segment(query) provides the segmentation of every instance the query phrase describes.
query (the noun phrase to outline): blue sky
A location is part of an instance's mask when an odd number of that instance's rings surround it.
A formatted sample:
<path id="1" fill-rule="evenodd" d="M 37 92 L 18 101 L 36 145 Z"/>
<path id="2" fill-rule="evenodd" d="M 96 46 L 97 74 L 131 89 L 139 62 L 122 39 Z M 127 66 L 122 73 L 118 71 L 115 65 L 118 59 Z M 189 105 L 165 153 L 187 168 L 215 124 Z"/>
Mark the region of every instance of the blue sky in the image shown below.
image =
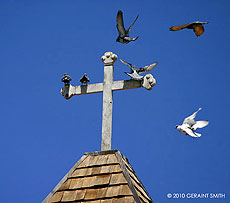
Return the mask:
<path id="1" fill-rule="evenodd" d="M 86 72 L 92 83 L 103 82 L 103 64 L 100 58 L 105 52 L 111 51 L 119 56 L 114 66 L 114 80 L 125 80 L 130 78 L 123 73 L 129 69 L 118 60 L 122 58 L 140 67 L 157 61 L 159 63 L 152 72 L 158 84 L 150 91 L 139 89 L 114 92 L 112 148 L 119 150 L 127 157 L 152 198 L 156 202 L 230 202 L 230 174 L 229 151 L 230 137 L 228 131 L 229 108 L 230 100 L 229 70 L 230 2 L 226 0 L 200 0 L 186 1 L 180 0 L 146 1 L 110 1 L 51 0 L 30 1 L 0 0 L 0 62 L 2 90 L 1 95 L 1 136 L 0 149 L 1 165 L 0 169 L 1 179 L 1 202 L 18 202 L 22 203 L 41 202 L 85 152 L 100 151 L 102 112 L 102 94 L 76 96 L 67 101 L 60 95 L 60 90 L 63 86 L 61 78 L 66 71 L 72 78 L 72 85 L 79 85 L 79 79 Z M 175 125 L 182 123 L 184 119 L 200 107 L 204 109 L 197 114 L 197 119 L 210 120 L 210 125 L 198 131 L 204 135 L 198 139 L 191 138 L 180 133 L 175 129 Z M 117 43 L 116 14 L 119 9 L 123 11 L 125 27 L 129 26 L 139 13 L 139 17 L 130 33 L 131 37 L 140 36 L 138 40 L 125 45 Z M 167 193 L 222 193 L 226 195 L 226 199 L 184 199 L 176 200 L 167 198 Z M 184 30 L 170 33 L 169 27 L 189 23 L 197 20 L 210 22 L 205 28 L 205 33 L 197 39 L 192 30 Z"/>

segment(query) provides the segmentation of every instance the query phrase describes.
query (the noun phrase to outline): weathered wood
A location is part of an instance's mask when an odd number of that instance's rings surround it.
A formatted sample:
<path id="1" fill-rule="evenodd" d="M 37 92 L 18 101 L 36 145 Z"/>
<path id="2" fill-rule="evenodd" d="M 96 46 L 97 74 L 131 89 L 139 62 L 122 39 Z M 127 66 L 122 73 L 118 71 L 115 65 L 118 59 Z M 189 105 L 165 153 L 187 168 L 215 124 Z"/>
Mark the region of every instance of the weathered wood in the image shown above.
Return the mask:
<path id="1" fill-rule="evenodd" d="M 58 190 L 59 191 L 69 189 L 71 183 L 71 179 L 67 179 L 67 181 L 66 181 L 62 184 Z"/>
<path id="2" fill-rule="evenodd" d="M 88 176 L 90 177 L 86 177 L 83 179 L 82 188 L 85 188 L 94 186 L 94 182 L 96 177 L 94 176 Z"/>
<path id="3" fill-rule="evenodd" d="M 119 195 L 120 186 L 119 185 L 117 186 L 108 187 L 108 189 L 105 197 L 115 197 Z"/>
<path id="4" fill-rule="evenodd" d="M 142 202 L 147 203 L 151 202 L 151 201 L 145 198 L 142 193 L 138 190 L 137 191 L 138 195 L 142 201 Z"/>
<path id="5" fill-rule="evenodd" d="M 85 188 L 84 190 L 77 190 L 76 199 L 74 200 L 83 200 L 85 196 L 86 192 Z"/>
<path id="6" fill-rule="evenodd" d="M 111 179 L 109 184 L 111 185 L 124 184 L 126 183 L 127 185 L 127 181 L 124 176 L 123 173 L 119 173 L 117 174 L 112 174 Z"/>
<path id="7" fill-rule="evenodd" d="M 57 192 L 53 194 L 53 195 L 48 201 L 48 203 L 58 202 L 61 201 L 61 200 L 63 196 L 64 191 L 60 191 L 62 192 Z"/>
<path id="8" fill-rule="evenodd" d="M 92 170 L 92 175 L 95 175 L 100 174 L 101 169 L 101 165 L 100 167 L 93 167 Z"/>
<path id="9" fill-rule="evenodd" d="M 64 202 L 74 201 L 76 198 L 75 199 L 77 192 L 78 191 L 65 191 L 64 193 L 61 201 Z"/>
<path id="10" fill-rule="evenodd" d="M 122 170 L 119 164 L 117 165 L 111 165 L 110 172 L 113 173 L 117 173 L 122 172 Z"/>
<path id="11" fill-rule="evenodd" d="M 138 194 L 139 191 L 136 190 L 134 186 L 133 181 L 131 177 L 131 175 L 136 177 L 134 178 L 137 179 L 139 184 L 140 184 L 148 197 L 149 198 L 149 202 L 153 202 L 145 188 L 139 179 L 136 175 L 135 172 L 130 165 L 127 160 L 125 160 L 122 156 L 122 154 L 118 151 L 114 154 L 116 154 L 116 158 L 117 157 L 122 169 L 124 175 L 133 194 L 134 198 L 137 203 L 141 203 L 140 198 Z M 132 169 L 132 172 L 129 172 L 129 170 L 127 168 L 128 165 L 130 169 Z"/>
<path id="12" fill-rule="evenodd" d="M 77 179 L 72 179 L 71 182 L 69 189 L 77 189 L 82 188 L 83 180 L 86 178 L 75 178 Z"/>
<path id="13" fill-rule="evenodd" d="M 105 66 L 104 71 L 104 78 L 103 97 L 103 107 L 102 130 L 102 136 L 101 151 L 110 150 L 111 150 L 111 144 L 112 126 L 112 115 L 113 97 L 112 87 L 113 75 L 113 65 L 109 65 L 111 66 Z"/>
<path id="14" fill-rule="evenodd" d="M 123 196 L 126 195 L 132 195 L 132 191 L 130 189 L 128 185 L 120 185 L 119 195 Z"/>
<path id="15" fill-rule="evenodd" d="M 73 96 L 77 95 L 81 95 L 97 93 L 102 93 L 103 91 L 103 89 L 104 83 L 95 83 L 97 84 L 92 84 L 76 86 L 69 85 L 69 87 L 67 87 L 63 88 L 61 92 L 62 92 L 63 96 L 66 95 L 65 97 L 69 99 L 70 98 Z M 133 80 L 122 80 L 120 81 L 112 81 L 112 91 L 125 90 L 138 88 L 142 87 L 142 85 L 141 81 Z"/>
<path id="16" fill-rule="evenodd" d="M 102 151 L 91 152 L 87 152 L 83 155 L 88 155 L 92 156 L 103 155 L 111 154 L 115 154 L 115 152 L 119 151 L 116 149 L 112 150 Z"/>
<path id="17" fill-rule="evenodd" d="M 125 157 L 117 150 L 111 150 L 109 151 L 103 151 L 85 154 L 83 159 L 79 162 L 77 167 L 71 169 L 72 173 L 71 175 L 68 171 L 68 176 L 66 176 L 62 183 L 56 190 L 53 195 L 48 200 L 49 203 L 64 202 L 77 202 L 98 203 L 107 202 L 116 203 L 114 202 L 130 203 L 134 202 L 137 203 L 141 203 L 146 202 L 151 203 L 152 201 L 145 189 L 132 168 Z"/>
<path id="18" fill-rule="evenodd" d="M 53 195 L 60 187 L 67 179 L 80 164 L 85 160 L 87 156 L 85 155 L 81 157 L 81 158 L 69 171 L 61 180 L 49 194 L 43 201 L 42 203 L 47 203 L 48 201 Z"/>
<path id="19" fill-rule="evenodd" d="M 99 165 L 105 165 L 107 163 L 108 155 L 102 155 L 98 157 L 96 164 Z"/>
<path id="20" fill-rule="evenodd" d="M 101 203 L 113 203 L 113 199 L 104 199 L 106 200 L 101 200 Z"/>
<path id="21" fill-rule="evenodd" d="M 104 165 L 106 166 L 102 166 L 100 172 L 100 174 L 104 174 L 111 173 L 111 165 Z"/>
<path id="22" fill-rule="evenodd" d="M 144 187 L 142 187 L 139 185 L 134 181 L 133 183 L 134 185 L 137 189 L 146 199 L 151 200 L 146 193 L 143 188 Z M 140 195 L 139 194 L 139 196 L 140 196 Z"/>
<path id="23" fill-rule="evenodd" d="M 123 90 L 134 89 L 143 87 L 142 86 L 142 85 L 141 81 L 133 80 L 124 80 L 120 81 L 114 81 L 112 86 L 112 90 L 114 91 Z"/>
<path id="24" fill-rule="evenodd" d="M 95 176 L 95 179 L 93 183 L 94 186 L 104 185 L 108 185 L 110 181 L 111 175 L 112 174 L 107 174 L 105 175 L 99 175 Z"/>
<path id="25" fill-rule="evenodd" d="M 133 195 L 136 202 L 137 203 L 141 203 L 141 201 L 138 195 L 136 190 L 135 189 L 133 183 L 132 185 L 132 181 L 129 173 L 127 168 L 126 167 L 124 160 L 120 152 L 119 151 L 115 153 L 118 160 L 122 169 L 124 176 L 126 179 L 128 183 L 128 185 Z"/>
<path id="26" fill-rule="evenodd" d="M 73 96 L 76 95 L 82 95 L 87 94 L 98 93 L 103 92 L 103 83 L 97 83 L 95 84 L 83 85 L 72 87 L 74 86 L 71 86 L 69 91 L 69 95 Z"/>
<path id="27" fill-rule="evenodd" d="M 82 177 L 91 175 L 92 171 L 92 168 L 80 168 L 76 170 L 75 170 L 70 177 L 70 178 L 77 177 Z"/>
<path id="28" fill-rule="evenodd" d="M 96 199 L 98 191 L 98 189 L 88 189 L 86 192 L 86 194 L 84 200 L 91 200 Z"/>
<path id="29" fill-rule="evenodd" d="M 102 198 L 104 198 L 106 194 L 108 188 L 106 187 L 104 188 L 102 188 L 98 189 L 97 198 L 96 196 L 97 199 Z"/>
<path id="30" fill-rule="evenodd" d="M 109 155 L 107 160 L 107 164 L 115 163 L 119 163 L 117 158 L 116 158 L 115 154 L 110 154 L 112 155 Z"/>

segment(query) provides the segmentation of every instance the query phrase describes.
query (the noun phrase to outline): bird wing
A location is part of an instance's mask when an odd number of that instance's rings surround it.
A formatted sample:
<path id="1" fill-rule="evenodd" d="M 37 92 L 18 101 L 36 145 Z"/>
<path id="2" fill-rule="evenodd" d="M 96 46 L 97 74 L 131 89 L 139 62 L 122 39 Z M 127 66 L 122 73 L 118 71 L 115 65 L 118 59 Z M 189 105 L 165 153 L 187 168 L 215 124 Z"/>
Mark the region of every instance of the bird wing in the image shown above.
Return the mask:
<path id="1" fill-rule="evenodd" d="M 132 27 L 138 18 L 139 16 L 138 14 L 137 16 L 132 24 L 131 24 L 126 32 L 126 35 L 129 36 L 129 33 Z"/>
<path id="2" fill-rule="evenodd" d="M 202 24 L 194 24 L 193 26 L 193 30 L 197 37 L 204 33 L 204 28 Z"/>
<path id="3" fill-rule="evenodd" d="M 136 73 L 138 72 L 134 71 L 133 73 L 129 73 L 125 72 L 125 74 L 126 74 L 132 78 L 132 79 L 137 80 L 142 80 L 143 78 L 144 77 Z"/>
<path id="4" fill-rule="evenodd" d="M 196 130 L 198 128 L 202 128 L 208 125 L 209 123 L 209 121 L 205 120 L 203 121 L 196 121 L 196 122 L 192 127 L 193 130 Z"/>
<path id="5" fill-rule="evenodd" d="M 123 64 L 128 65 L 132 70 L 132 64 L 125 61 L 121 59 L 120 60 Z"/>
<path id="6" fill-rule="evenodd" d="M 148 66 L 147 66 L 137 69 L 137 73 L 141 73 L 139 74 L 144 73 L 151 71 L 158 63 L 156 62 L 152 64 Z"/>
<path id="7" fill-rule="evenodd" d="M 194 119 L 195 118 L 197 114 L 202 108 L 200 108 L 190 116 L 184 119 L 183 124 L 190 124 L 188 125 L 192 126 L 196 123 Z"/>
<path id="8" fill-rule="evenodd" d="M 126 32 L 125 31 L 123 20 L 123 14 L 121 10 L 119 10 L 117 14 L 117 25 L 116 25 L 120 36 L 122 37 L 125 36 Z"/>
<path id="9" fill-rule="evenodd" d="M 186 128 L 184 129 L 187 134 L 193 137 L 198 137 L 202 136 L 200 134 L 193 132 L 190 128 Z M 199 135 L 200 135 L 201 136 L 199 136 Z"/>
<path id="10" fill-rule="evenodd" d="M 125 61 L 121 59 L 119 60 L 124 64 L 129 66 L 132 72 L 136 71 L 136 67 L 134 66 L 132 66 L 132 64 Z"/>
<path id="11" fill-rule="evenodd" d="M 176 31 L 181 30 L 186 28 L 190 25 L 192 24 L 190 23 L 188 24 L 187 24 L 179 26 L 174 26 L 170 27 L 170 31 Z"/>

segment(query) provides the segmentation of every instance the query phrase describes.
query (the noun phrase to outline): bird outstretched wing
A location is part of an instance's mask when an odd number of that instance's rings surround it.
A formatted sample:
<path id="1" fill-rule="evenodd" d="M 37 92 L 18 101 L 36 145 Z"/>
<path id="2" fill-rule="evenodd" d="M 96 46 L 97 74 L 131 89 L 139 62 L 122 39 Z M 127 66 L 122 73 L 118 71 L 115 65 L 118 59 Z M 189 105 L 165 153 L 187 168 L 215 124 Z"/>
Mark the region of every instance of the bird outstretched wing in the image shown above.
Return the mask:
<path id="1" fill-rule="evenodd" d="M 186 128 L 185 131 L 187 134 L 193 137 L 200 137 L 201 135 L 201 134 L 193 132 L 190 128 Z"/>
<path id="2" fill-rule="evenodd" d="M 192 126 L 196 123 L 194 119 L 195 118 L 197 114 L 202 108 L 199 108 L 198 110 L 188 117 L 184 119 L 183 124 L 190 124 L 188 125 Z"/>
<path id="3" fill-rule="evenodd" d="M 141 68 L 139 68 L 135 71 L 137 71 L 137 73 L 141 73 L 139 74 L 144 73 L 151 71 L 158 63 L 156 62 L 152 64 Z"/>
<path id="4" fill-rule="evenodd" d="M 126 32 L 126 35 L 129 36 L 129 33 L 132 27 L 138 18 L 139 16 L 138 14 L 134 21 L 129 27 Z"/>
<path id="5" fill-rule="evenodd" d="M 116 24 L 120 37 L 122 37 L 126 35 L 126 32 L 124 27 L 123 18 L 123 14 L 121 10 L 119 10 L 117 14 L 117 26 Z"/>
<path id="6" fill-rule="evenodd" d="M 127 65 L 131 68 L 132 68 L 132 64 L 125 61 L 121 59 L 120 60 L 123 64 Z"/>
<path id="7" fill-rule="evenodd" d="M 196 130 L 198 128 L 202 128 L 208 125 L 209 123 L 209 121 L 205 120 L 201 121 L 196 121 L 196 123 L 192 126 L 192 130 Z"/>
<path id="8" fill-rule="evenodd" d="M 121 59 L 119 60 L 124 64 L 129 66 L 132 72 L 136 71 L 137 70 L 135 66 L 132 66 L 132 64 L 125 61 Z"/>
<path id="9" fill-rule="evenodd" d="M 188 24 L 187 24 L 179 26 L 174 26 L 170 27 L 170 31 L 178 31 L 186 28 L 192 24 L 190 23 Z"/>

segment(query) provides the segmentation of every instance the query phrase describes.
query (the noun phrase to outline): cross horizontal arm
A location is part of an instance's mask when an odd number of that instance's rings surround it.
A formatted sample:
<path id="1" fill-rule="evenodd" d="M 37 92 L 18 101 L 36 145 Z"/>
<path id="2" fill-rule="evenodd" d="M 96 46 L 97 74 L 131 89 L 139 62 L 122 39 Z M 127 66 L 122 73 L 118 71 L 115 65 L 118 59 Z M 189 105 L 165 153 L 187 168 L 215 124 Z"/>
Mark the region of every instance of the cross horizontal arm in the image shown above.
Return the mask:
<path id="1" fill-rule="evenodd" d="M 61 94 L 67 99 L 68 99 L 75 95 L 82 95 L 87 94 L 98 93 L 103 92 L 103 84 L 105 83 L 97 83 L 95 84 L 84 85 L 76 86 L 68 85 L 61 89 Z M 112 89 L 113 91 L 120 90 L 133 89 L 142 87 L 142 83 L 141 81 L 133 80 L 122 80 L 120 81 L 114 81 L 112 84 Z"/>

